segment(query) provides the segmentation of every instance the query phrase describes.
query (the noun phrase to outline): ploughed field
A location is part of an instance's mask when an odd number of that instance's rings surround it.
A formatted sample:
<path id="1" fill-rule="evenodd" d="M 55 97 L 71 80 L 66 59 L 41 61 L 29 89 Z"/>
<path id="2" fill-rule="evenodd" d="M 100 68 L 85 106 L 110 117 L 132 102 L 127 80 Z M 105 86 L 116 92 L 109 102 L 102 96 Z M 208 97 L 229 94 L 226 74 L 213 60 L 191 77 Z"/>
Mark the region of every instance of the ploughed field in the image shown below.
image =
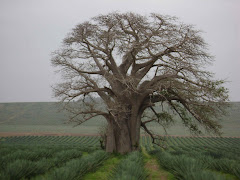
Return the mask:
<path id="1" fill-rule="evenodd" d="M 141 136 L 141 151 L 123 155 L 115 154 L 109 154 L 100 149 L 99 136 L 13 136 L 11 137 L 0 137 L 0 180 L 16 179 L 51 180 L 92 179 L 110 179 L 114 180 L 151 179 L 172 179 L 195 180 L 203 180 L 240 179 L 240 138 L 201 137 L 170 137 L 172 136 L 163 137 L 162 148 L 151 143 L 150 137 L 146 136 Z"/>

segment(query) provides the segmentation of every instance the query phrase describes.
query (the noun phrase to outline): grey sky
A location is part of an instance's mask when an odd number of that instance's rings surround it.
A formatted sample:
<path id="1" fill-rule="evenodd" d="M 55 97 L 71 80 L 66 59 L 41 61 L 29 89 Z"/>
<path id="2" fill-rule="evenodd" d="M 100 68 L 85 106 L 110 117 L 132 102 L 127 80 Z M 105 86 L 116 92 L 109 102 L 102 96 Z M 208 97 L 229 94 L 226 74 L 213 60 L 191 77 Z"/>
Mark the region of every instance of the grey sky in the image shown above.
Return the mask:
<path id="1" fill-rule="evenodd" d="M 55 50 L 60 46 L 62 40 L 71 29 L 77 24 L 99 14 L 105 14 L 114 11 L 124 12 L 131 11 L 145 15 L 154 12 L 167 15 L 171 15 L 179 17 L 181 21 L 196 25 L 197 29 L 201 29 L 205 32 L 203 36 L 208 43 L 211 54 L 215 56 L 215 61 L 213 66 L 208 69 L 215 72 L 217 79 L 226 79 L 231 82 L 226 84 L 230 91 L 230 100 L 235 101 L 240 101 L 240 57 L 239 53 L 240 49 L 240 0 L 139 0 L 58 0 L 0 0 L 0 102 L 17 102 L 40 101 L 56 101 L 52 97 L 51 85 L 55 83 L 57 79 L 53 69 L 50 64 L 50 53 Z"/>

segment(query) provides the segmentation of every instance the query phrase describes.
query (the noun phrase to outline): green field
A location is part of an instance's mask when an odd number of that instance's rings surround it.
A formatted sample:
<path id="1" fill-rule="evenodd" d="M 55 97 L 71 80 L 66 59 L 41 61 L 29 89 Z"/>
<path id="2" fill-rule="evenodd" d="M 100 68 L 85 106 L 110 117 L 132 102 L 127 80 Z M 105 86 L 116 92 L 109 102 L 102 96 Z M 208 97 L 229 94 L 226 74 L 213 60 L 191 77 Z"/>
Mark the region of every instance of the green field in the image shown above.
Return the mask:
<path id="1" fill-rule="evenodd" d="M 12 179 L 53 180 L 67 180 L 80 179 L 91 180 L 108 179 L 112 180 L 147 179 L 159 179 L 202 180 L 228 180 L 235 180 L 240 179 L 240 138 L 222 138 L 190 137 L 165 137 L 164 145 L 164 149 L 151 143 L 150 137 L 144 135 L 141 139 L 141 151 L 123 155 L 117 154 L 109 154 L 100 149 L 99 137 L 95 136 L 16 136 L 14 137 L 0 137 L 0 178 L 5 180 Z"/>
<path id="2" fill-rule="evenodd" d="M 7 137 L 0 137 L 0 180 L 16 180 L 20 179 L 43 180 L 70 180 L 74 179 L 95 180 L 115 180 L 144 179 L 193 180 L 235 180 L 240 179 L 240 138 L 224 137 L 185 137 L 163 136 L 162 147 L 153 145 L 149 136 L 142 136 L 140 141 L 141 147 L 141 151 L 122 155 L 113 153 L 109 154 L 100 149 L 99 136 L 9 136 Z M 0 132 L 13 133 L 53 133 L 62 134 L 66 133 L 75 134 L 97 134 L 100 126 L 104 125 L 104 120 L 100 118 L 93 119 L 77 127 L 73 128 L 73 124 L 65 124 L 67 117 L 63 112 L 59 112 L 55 103 L 4 103 L 0 104 Z M 236 136 L 240 137 L 240 103 L 232 103 L 232 107 L 228 109 L 228 115 L 219 120 L 223 127 L 224 136 Z M 176 125 L 168 130 L 168 135 L 189 135 L 188 131 L 176 121 Z M 163 130 L 157 127 L 152 124 L 150 128 L 163 134 Z"/>
<path id="3" fill-rule="evenodd" d="M 58 107 L 56 103 L 52 102 L 41 102 L 37 103 L 0 103 L 0 132 L 29 132 L 36 133 L 40 132 L 47 133 L 68 133 L 91 134 L 97 134 L 99 131 L 99 126 L 103 125 L 105 121 L 101 118 L 95 118 L 84 123 L 81 126 L 73 127 L 74 124 L 64 124 L 67 120 L 67 115 L 62 112 L 58 112 Z M 240 137 L 240 102 L 233 102 L 231 108 L 227 111 L 229 112 L 226 116 L 219 119 L 220 123 L 223 127 L 223 136 L 231 136 Z M 168 130 L 168 135 L 190 135 L 187 129 L 182 126 L 180 122 L 176 122 L 174 126 Z M 164 134 L 163 129 L 154 125 L 149 127 L 154 131 Z"/>

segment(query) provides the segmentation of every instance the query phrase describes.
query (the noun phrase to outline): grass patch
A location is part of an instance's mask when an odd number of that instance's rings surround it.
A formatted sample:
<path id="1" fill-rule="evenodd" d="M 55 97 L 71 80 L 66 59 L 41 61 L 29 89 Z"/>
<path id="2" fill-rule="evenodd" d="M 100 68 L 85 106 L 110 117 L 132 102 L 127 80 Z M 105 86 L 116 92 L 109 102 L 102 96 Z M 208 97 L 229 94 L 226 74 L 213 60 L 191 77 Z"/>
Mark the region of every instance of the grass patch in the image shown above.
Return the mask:
<path id="1" fill-rule="evenodd" d="M 147 153 L 146 149 L 143 146 L 142 148 L 142 152 L 144 156 L 145 169 L 148 174 L 148 180 L 160 180 L 158 179 L 167 180 L 173 180 L 175 179 L 173 175 L 167 171 L 166 171 L 159 166 L 157 160 L 153 157 Z"/>
<path id="2" fill-rule="evenodd" d="M 83 151 L 82 156 L 86 156 L 90 154 L 88 152 L 84 152 Z"/>

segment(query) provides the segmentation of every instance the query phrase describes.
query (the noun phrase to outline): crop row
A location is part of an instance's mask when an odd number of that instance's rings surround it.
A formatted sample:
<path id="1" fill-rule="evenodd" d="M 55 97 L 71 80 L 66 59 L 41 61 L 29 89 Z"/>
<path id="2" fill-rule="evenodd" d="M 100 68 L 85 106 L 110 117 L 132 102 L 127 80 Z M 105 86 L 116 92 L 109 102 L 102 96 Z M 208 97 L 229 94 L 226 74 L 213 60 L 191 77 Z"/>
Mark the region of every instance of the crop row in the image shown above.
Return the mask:
<path id="1" fill-rule="evenodd" d="M 214 146 L 225 145 L 225 146 L 232 145 L 236 145 L 240 146 L 240 138 L 236 138 L 220 137 L 181 137 L 167 136 L 163 136 L 162 138 L 168 146 L 188 145 L 210 145 Z M 151 140 L 150 136 L 143 136 L 141 140 L 144 144 L 151 144 Z"/>
<path id="2" fill-rule="evenodd" d="M 100 166 L 110 157 L 109 154 L 95 147 L 85 146 L 70 146 L 66 144 L 56 145 L 48 144 L 35 145 L 37 144 L 16 144 L 2 143 L 0 146 L 0 179 L 8 180 L 15 179 L 51 180 L 62 179 L 81 179 L 86 173 L 93 172 Z M 218 144 L 219 149 L 214 146 L 206 145 L 203 146 L 199 144 L 195 145 L 184 144 L 184 138 L 183 138 L 180 144 L 175 146 L 171 145 L 166 149 L 154 146 L 150 149 L 155 149 L 154 151 L 150 151 L 157 159 L 160 165 L 168 171 L 172 173 L 177 179 L 205 180 L 206 179 L 240 179 L 240 159 L 239 152 L 227 151 L 227 145 L 221 146 Z M 146 179 L 147 175 L 144 169 L 144 164 L 143 157 L 141 152 L 134 152 L 125 156 L 121 161 L 114 165 L 108 179 L 120 180 L 129 179 Z M 150 139 L 142 139 L 142 143 L 146 140 L 149 146 L 151 146 Z"/>
<path id="3" fill-rule="evenodd" d="M 99 150 L 97 150 L 86 148 L 62 146 L 53 146 L 49 145 L 43 146 L 34 146 L 30 145 L 28 146 L 18 145 L 14 146 L 10 145 L 0 145 L 0 179 L 8 180 L 27 179 L 66 179 L 70 179 L 74 176 L 79 177 L 99 166 L 108 156 L 106 152 Z M 64 177 L 62 172 L 64 172 Z"/>
<path id="4" fill-rule="evenodd" d="M 163 141 L 161 144 L 168 149 L 177 148 L 187 149 L 190 150 L 193 148 L 198 150 L 203 149 L 207 150 L 212 151 L 220 150 L 224 152 L 235 154 L 235 156 L 240 156 L 240 138 L 233 138 L 213 137 L 173 137 L 168 136 L 164 137 L 163 136 Z M 152 146 L 151 139 L 148 135 L 144 137 L 143 136 L 141 141 L 143 146 L 145 146 L 147 150 L 151 150 L 153 145 Z"/>
<path id="5" fill-rule="evenodd" d="M 174 146 L 166 150 L 162 150 L 159 148 L 155 148 L 158 149 L 150 152 L 153 154 L 155 154 L 159 162 L 159 164 L 167 170 L 173 173 L 177 179 L 189 179 L 193 180 L 204 179 L 226 179 L 227 177 L 219 173 L 212 173 L 217 171 L 224 174 L 228 174 L 233 177 L 240 179 L 240 159 L 238 155 L 229 151 L 228 152 L 222 149 L 212 148 L 211 147 L 207 148 L 202 148 L 198 146 Z"/>
<path id="6" fill-rule="evenodd" d="M 99 142 L 99 137 L 95 136 L 14 136 L 12 137 L 0 137 L 0 143 L 9 144 L 36 144 L 34 145 L 43 144 L 53 144 L 60 145 L 58 144 L 66 145 L 64 144 L 71 145 L 79 145 L 79 144 L 83 145 L 96 146 L 100 145 Z"/>
<path id="7" fill-rule="evenodd" d="M 0 146 L 0 179 L 9 180 L 25 179 L 42 180 L 62 180 L 81 179 L 86 173 L 95 171 L 97 167 L 101 166 L 105 160 L 109 157 L 109 154 L 101 150 L 97 150 L 78 147 L 60 146 L 43 145 L 39 146 L 31 145 L 13 145 L 5 144 Z M 127 155 L 114 167 L 110 173 L 109 179 L 129 180 L 127 179 L 146 179 L 147 175 L 144 169 L 144 164 L 143 157 L 141 152 L 134 152 Z"/>
<path id="8" fill-rule="evenodd" d="M 180 180 L 204 180 L 208 179 L 215 180 L 225 180 L 226 178 L 220 174 L 215 173 L 207 170 L 207 165 L 193 158 L 189 158 L 188 156 L 180 155 L 172 155 L 166 152 L 163 152 L 159 151 L 156 155 L 157 158 L 160 165 L 168 171 L 174 174 L 175 177 Z"/>
<path id="9" fill-rule="evenodd" d="M 132 179 L 144 180 L 147 178 L 147 174 L 144 168 L 143 156 L 142 155 L 140 152 L 131 152 L 126 158 L 122 160 L 119 164 L 113 171 L 110 178 L 108 179 L 117 180 L 128 180 Z"/>
<path id="10" fill-rule="evenodd" d="M 65 180 L 79 179 L 81 178 L 87 173 L 91 171 L 93 171 L 99 166 L 108 158 L 108 154 L 105 152 L 101 150 L 98 150 L 91 154 L 78 159 L 74 159 L 70 161 L 68 161 L 65 165 L 58 168 L 56 168 L 52 171 L 49 172 L 42 176 L 37 177 L 35 180 L 60 180 L 58 179 Z"/>
<path id="11" fill-rule="evenodd" d="M 165 136 L 161 143 L 167 148 L 173 148 L 191 149 L 193 148 L 198 150 L 203 149 L 207 149 L 210 151 L 222 150 L 222 152 L 226 152 L 231 154 L 235 154 L 235 156 L 240 156 L 240 138 L 232 138 L 210 137 L 175 137 Z M 99 141 L 100 137 L 94 136 L 16 136 L 14 137 L 0 137 L 0 144 L 15 144 L 28 145 L 30 144 L 34 146 L 45 145 L 63 146 L 67 145 L 70 147 L 83 147 L 81 148 L 91 147 L 95 148 L 96 147 L 100 148 L 100 144 Z M 150 136 L 142 136 L 140 141 L 141 145 L 145 147 L 148 150 L 153 150 L 153 145 Z"/>
<path id="12" fill-rule="evenodd" d="M 95 146 L 95 145 L 99 145 L 99 141 L 100 137 L 96 136 L 14 136 L 12 137 L 0 137 L 0 143 L 5 143 L 10 144 L 14 143 L 23 144 L 50 144 L 48 143 L 55 144 L 79 144 Z M 191 145 L 199 145 L 203 146 L 207 145 L 216 146 L 228 146 L 235 145 L 240 146 L 240 138 L 208 137 L 183 137 L 163 136 L 163 139 L 168 146 Z M 142 136 L 141 139 L 141 144 L 145 146 L 149 145 L 150 147 L 152 144 L 150 136 Z"/>

